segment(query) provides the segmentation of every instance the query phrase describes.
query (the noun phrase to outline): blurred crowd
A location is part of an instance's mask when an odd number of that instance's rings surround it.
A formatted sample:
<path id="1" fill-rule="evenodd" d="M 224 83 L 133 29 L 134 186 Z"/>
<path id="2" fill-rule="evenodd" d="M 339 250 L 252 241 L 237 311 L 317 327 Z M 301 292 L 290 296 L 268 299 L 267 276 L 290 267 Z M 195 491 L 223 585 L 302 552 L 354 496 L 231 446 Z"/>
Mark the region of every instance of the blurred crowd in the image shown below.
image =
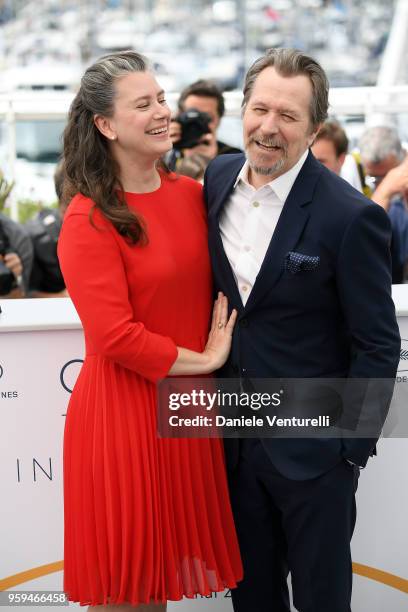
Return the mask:
<path id="1" fill-rule="evenodd" d="M 392 279 L 394 284 L 405 283 L 408 278 L 408 156 L 395 129 L 388 126 L 369 127 L 362 135 L 357 151 L 349 151 L 349 144 L 346 132 L 337 121 L 329 120 L 322 127 L 312 147 L 313 154 L 319 161 L 387 211 L 392 227 L 391 258 L 392 262 Z M 57 244 L 64 211 L 69 199 L 64 192 L 64 172 L 62 162 L 55 173 L 55 187 L 60 207 L 43 209 L 32 219 L 22 226 L 12 220 L 1 211 L 12 188 L 3 178 L 0 171 L 0 298 L 43 297 L 67 297 L 57 258 Z M 238 149 L 218 140 L 217 131 L 225 111 L 224 97 L 217 86 L 209 81 L 199 80 L 185 88 L 180 94 L 177 112 L 170 124 L 170 135 L 173 142 L 173 149 L 164 160 L 171 170 L 202 182 L 208 163 L 218 155 L 240 153 Z"/>
<path id="2" fill-rule="evenodd" d="M 54 175 L 55 188 L 59 204 L 58 208 L 45 208 L 39 211 L 35 217 L 23 225 L 11 220 L 2 210 L 12 187 L 3 180 L 0 175 L 0 298 L 55 297 L 67 297 L 66 291 L 57 256 L 57 244 L 64 212 L 62 204 L 63 170 L 60 164 Z"/>

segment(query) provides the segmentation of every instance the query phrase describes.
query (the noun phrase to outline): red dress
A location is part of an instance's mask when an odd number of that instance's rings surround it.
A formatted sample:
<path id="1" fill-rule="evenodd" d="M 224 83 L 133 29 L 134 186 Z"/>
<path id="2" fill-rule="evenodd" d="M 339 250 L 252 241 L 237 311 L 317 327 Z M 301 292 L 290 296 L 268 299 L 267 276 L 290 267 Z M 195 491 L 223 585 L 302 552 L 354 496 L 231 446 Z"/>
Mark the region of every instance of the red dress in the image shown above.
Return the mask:
<path id="1" fill-rule="evenodd" d="M 176 345 L 202 352 L 206 342 L 212 301 L 205 217 L 200 185 L 191 179 L 162 175 L 160 189 L 148 194 L 126 194 L 127 204 L 145 218 L 149 240 L 146 247 L 129 245 L 97 209 L 94 213 L 95 229 L 88 218 L 93 202 L 79 194 L 69 204 L 59 241 L 59 256 L 67 288 L 82 321 L 86 345 L 86 357 L 72 395 L 67 414 L 64 441 L 64 495 L 65 521 L 64 588 L 70 600 L 90 605 L 127 602 L 133 604 L 174 600 L 233 587 L 242 576 L 242 568 L 228 494 L 222 445 L 218 439 L 159 439 L 156 430 L 155 381 L 166 376 L 177 355 Z"/>

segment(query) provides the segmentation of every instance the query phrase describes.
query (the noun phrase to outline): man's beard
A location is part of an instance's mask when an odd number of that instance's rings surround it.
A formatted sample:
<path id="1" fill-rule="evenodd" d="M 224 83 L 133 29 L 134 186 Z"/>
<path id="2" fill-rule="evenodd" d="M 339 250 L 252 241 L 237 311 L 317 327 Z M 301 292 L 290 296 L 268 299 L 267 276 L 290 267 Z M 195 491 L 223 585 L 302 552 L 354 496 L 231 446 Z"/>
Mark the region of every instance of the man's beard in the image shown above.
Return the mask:
<path id="1" fill-rule="evenodd" d="M 262 139 L 255 136 L 250 139 L 247 145 L 246 153 L 250 168 L 257 174 L 265 176 L 273 176 L 280 173 L 285 164 L 287 157 L 287 144 L 276 138 Z M 250 156 L 248 150 L 248 145 L 252 143 L 253 141 L 256 147 L 256 142 L 268 146 L 276 146 L 281 147 L 282 157 L 275 162 L 266 166 L 259 165 L 250 159 Z"/>
<path id="2" fill-rule="evenodd" d="M 283 167 L 285 162 L 285 158 L 282 158 L 273 164 L 269 166 L 258 166 L 248 158 L 249 165 L 251 169 L 257 174 L 265 176 L 273 176 L 277 174 L 281 171 Z"/>

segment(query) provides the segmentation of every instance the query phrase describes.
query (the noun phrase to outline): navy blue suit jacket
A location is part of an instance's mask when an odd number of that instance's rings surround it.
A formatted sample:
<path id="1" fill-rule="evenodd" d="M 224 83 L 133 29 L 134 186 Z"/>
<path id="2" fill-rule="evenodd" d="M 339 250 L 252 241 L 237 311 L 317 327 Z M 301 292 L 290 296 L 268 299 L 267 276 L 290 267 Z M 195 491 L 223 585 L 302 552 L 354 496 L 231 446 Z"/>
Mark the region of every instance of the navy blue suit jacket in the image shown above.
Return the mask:
<path id="1" fill-rule="evenodd" d="M 391 292 L 390 240 L 391 232 L 389 219 L 383 209 L 368 200 L 343 180 L 325 168 L 310 152 L 289 194 L 247 303 L 243 306 L 230 264 L 224 250 L 219 229 L 219 218 L 245 160 L 242 154 L 217 157 L 207 168 L 204 187 L 209 223 L 209 245 L 216 291 L 221 290 L 228 296 L 230 308 L 237 308 L 239 315 L 235 328 L 230 356 L 220 375 L 224 377 L 273 378 L 305 378 L 320 377 L 343 378 L 395 378 L 399 359 L 400 339 Z M 301 480 L 315 477 L 331 468 L 344 457 L 364 467 L 375 446 L 376 439 L 274 439 L 261 440 L 274 466 L 287 477 Z M 312 270 L 302 270 L 294 274 L 285 268 L 285 258 L 290 251 L 319 258 L 319 265 Z M 238 459 L 239 441 L 225 440 L 227 465 L 232 470 Z"/>

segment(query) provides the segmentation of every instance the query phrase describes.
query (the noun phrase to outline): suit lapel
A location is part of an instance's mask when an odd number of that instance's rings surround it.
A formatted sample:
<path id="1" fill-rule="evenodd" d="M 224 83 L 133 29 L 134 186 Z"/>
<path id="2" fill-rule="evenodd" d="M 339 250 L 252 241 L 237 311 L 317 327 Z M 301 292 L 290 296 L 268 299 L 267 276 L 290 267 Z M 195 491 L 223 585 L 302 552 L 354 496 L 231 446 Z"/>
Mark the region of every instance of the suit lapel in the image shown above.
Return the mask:
<path id="1" fill-rule="evenodd" d="M 321 169 L 310 152 L 294 184 L 284 205 L 261 267 L 252 290 L 245 307 L 246 312 L 252 309 L 274 285 L 284 271 L 284 262 L 286 254 L 295 247 L 308 221 L 310 214 L 307 206 L 312 200 L 315 187 Z"/>
<path id="2" fill-rule="evenodd" d="M 244 308 L 230 263 L 224 249 L 221 236 L 219 224 L 219 218 L 223 208 L 233 190 L 235 181 L 245 161 L 245 156 L 241 155 L 231 168 L 229 168 L 226 180 L 219 188 L 215 189 L 215 196 L 211 204 L 208 215 L 209 243 L 214 268 L 219 286 L 229 297 L 229 301 L 231 308 L 235 308 L 240 312 Z"/>
<path id="3" fill-rule="evenodd" d="M 233 165 L 228 169 L 228 173 L 227 177 L 223 172 L 219 179 L 223 181 L 221 185 L 217 186 L 216 192 L 209 211 L 210 218 L 213 217 L 218 219 L 223 207 L 234 189 L 234 184 L 241 169 L 245 162 L 245 155 L 240 155 Z"/>
<path id="4" fill-rule="evenodd" d="M 222 211 L 223 207 L 232 193 L 235 181 L 245 161 L 245 157 L 243 154 L 234 165 L 222 186 L 217 190 L 209 211 L 208 221 L 209 225 L 210 249 L 213 256 L 213 261 L 217 263 L 213 270 L 216 269 L 219 285 L 224 288 L 224 292 L 228 295 L 231 308 L 235 308 L 239 311 L 243 311 L 243 305 L 230 263 L 224 249 L 219 227 L 219 218 Z"/>

